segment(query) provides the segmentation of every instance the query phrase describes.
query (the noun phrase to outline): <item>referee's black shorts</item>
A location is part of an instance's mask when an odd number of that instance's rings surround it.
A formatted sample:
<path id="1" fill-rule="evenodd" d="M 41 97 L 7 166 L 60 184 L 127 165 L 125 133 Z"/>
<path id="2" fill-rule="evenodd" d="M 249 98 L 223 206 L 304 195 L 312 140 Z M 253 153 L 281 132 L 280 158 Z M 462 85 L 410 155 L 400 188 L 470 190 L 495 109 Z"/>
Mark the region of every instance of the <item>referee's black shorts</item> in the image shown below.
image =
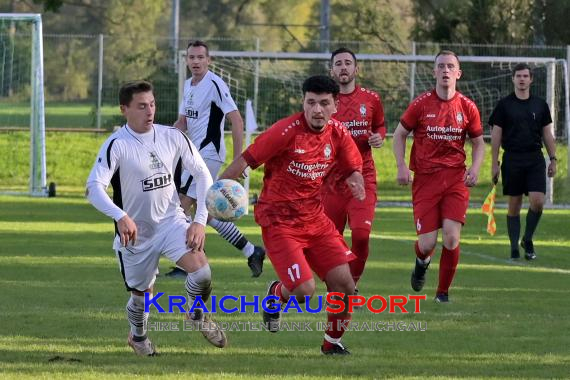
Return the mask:
<path id="1" fill-rule="evenodd" d="M 501 173 L 503 189 L 503 195 L 514 196 L 519 196 L 523 194 L 528 195 L 529 192 L 539 192 L 546 193 L 546 165 L 541 151 L 536 152 L 522 153 L 516 153 L 504 152 L 501 167 Z"/>

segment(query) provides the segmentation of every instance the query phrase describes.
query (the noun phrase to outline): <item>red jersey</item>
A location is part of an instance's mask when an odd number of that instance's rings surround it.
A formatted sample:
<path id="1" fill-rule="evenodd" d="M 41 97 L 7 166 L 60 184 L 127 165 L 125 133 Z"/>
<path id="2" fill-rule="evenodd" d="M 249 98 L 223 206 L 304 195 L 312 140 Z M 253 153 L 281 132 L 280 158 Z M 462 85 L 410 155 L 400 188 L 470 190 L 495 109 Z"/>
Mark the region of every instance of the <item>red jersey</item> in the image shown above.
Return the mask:
<path id="1" fill-rule="evenodd" d="M 402 116 L 400 121 L 403 127 L 413 132 L 413 143 L 410 158 L 410 170 L 419 173 L 431 173 L 446 167 L 465 167 L 466 156 L 464 146 L 467 134 L 471 139 L 483 135 L 479 112 L 474 102 L 457 91 L 451 100 L 444 100 L 438 97 L 435 88 L 417 97 L 409 106 Z"/>
<path id="2" fill-rule="evenodd" d="M 380 133 L 383 139 L 385 137 L 386 131 L 384 119 L 384 109 L 379 95 L 375 92 L 361 87 L 357 85 L 354 91 L 348 94 L 339 93 L 338 97 L 339 103 L 337 109 L 337 113 L 332 116 L 336 119 L 340 121 L 350 132 L 361 154 L 363 162 L 363 168 L 362 172 L 366 184 L 376 185 L 376 173 L 371 148 L 368 142 L 368 139 L 371 133 Z M 350 191 L 345 183 L 340 170 L 333 168 L 326 180 L 327 191 L 344 193 L 348 195 Z"/>
<path id="3" fill-rule="evenodd" d="M 338 162 L 343 169 L 345 178 L 355 171 L 362 171 L 362 160 L 357 148 L 348 131 L 338 121 L 331 119 L 323 132 L 319 133 L 310 130 L 302 112 L 280 120 L 256 138 L 255 142 L 243 152 L 243 157 L 252 169 L 265 164 L 262 192 L 255 208 L 255 219 L 260 226 L 266 227 L 272 224 L 309 225 L 312 220 L 324 211 L 321 202 L 320 192 L 324 177 L 328 174 L 333 162 Z"/>

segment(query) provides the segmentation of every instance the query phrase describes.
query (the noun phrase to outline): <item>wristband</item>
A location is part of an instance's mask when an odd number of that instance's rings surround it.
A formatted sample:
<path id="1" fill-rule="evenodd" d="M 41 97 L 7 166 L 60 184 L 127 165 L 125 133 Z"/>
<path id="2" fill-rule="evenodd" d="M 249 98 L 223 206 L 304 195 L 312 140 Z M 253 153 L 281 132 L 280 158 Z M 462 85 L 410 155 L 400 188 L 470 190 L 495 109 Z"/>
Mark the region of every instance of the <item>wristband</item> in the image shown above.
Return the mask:
<path id="1" fill-rule="evenodd" d="M 556 156 L 552 156 L 548 158 L 551 160 L 549 161 L 557 161 L 557 160 Z"/>

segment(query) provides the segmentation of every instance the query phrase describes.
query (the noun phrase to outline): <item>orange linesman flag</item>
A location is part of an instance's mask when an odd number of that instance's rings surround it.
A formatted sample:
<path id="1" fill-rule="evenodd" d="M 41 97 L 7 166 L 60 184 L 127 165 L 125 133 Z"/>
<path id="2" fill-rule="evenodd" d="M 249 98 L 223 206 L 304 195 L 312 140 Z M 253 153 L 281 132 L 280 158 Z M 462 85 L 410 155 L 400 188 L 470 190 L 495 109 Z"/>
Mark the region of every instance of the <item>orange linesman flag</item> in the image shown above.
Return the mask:
<path id="1" fill-rule="evenodd" d="M 487 196 L 485 200 L 481 209 L 482 213 L 488 215 L 487 232 L 491 235 L 495 235 L 496 231 L 496 224 L 494 214 L 495 209 L 496 189 L 496 185 L 493 186 L 490 192 Z"/>

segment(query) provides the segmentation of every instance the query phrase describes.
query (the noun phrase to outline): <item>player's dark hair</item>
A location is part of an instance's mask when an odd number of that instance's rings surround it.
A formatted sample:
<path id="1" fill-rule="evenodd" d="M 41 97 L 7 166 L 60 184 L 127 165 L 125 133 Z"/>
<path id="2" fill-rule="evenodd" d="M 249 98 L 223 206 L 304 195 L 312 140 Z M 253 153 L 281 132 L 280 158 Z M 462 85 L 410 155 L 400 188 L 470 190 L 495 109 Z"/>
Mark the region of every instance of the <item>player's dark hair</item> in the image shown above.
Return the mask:
<path id="1" fill-rule="evenodd" d="M 459 65 L 460 65 L 460 61 L 458 55 L 454 52 L 450 50 L 441 50 L 435 57 L 434 62 L 436 62 L 438 57 L 442 55 L 450 55 L 455 57 Z"/>
<path id="2" fill-rule="evenodd" d="M 533 76 L 533 72 L 530 66 L 526 63 L 517 63 L 512 70 L 512 77 L 514 78 L 517 71 L 528 70 L 529 70 L 530 77 L 532 80 Z"/>
<path id="3" fill-rule="evenodd" d="M 345 47 L 340 47 L 331 53 L 330 64 L 331 68 L 333 66 L 334 62 L 334 57 L 339 54 L 346 53 L 348 53 L 353 57 L 355 65 L 357 64 L 357 60 L 355 55 L 354 52 L 349 49 Z"/>
<path id="4" fill-rule="evenodd" d="M 206 51 L 206 56 L 209 56 L 209 48 L 207 44 L 203 41 L 199 40 L 193 40 L 195 41 L 191 41 L 188 43 L 187 50 L 191 47 L 204 47 Z"/>
<path id="5" fill-rule="evenodd" d="M 145 92 L 153 92 L 153 87 L 151 83 L 143 80 L 138 80 L 134 81 L 131 81 L 123 84 L 119 91 L 119 104 L 121 105 L 128 106 L 133 98 L 134 94 Z"/>
<path id="6" fill-rule="evenodd" d="M 305 80 L 302 86 L 303 96 L 308 92 L 311 92 L 317 94 L 332 94 L 335 99 L 338 95 L 340 91 L 339 85 L 330 77 L 322 75 L 317 75 L 309 77 Z"/>

